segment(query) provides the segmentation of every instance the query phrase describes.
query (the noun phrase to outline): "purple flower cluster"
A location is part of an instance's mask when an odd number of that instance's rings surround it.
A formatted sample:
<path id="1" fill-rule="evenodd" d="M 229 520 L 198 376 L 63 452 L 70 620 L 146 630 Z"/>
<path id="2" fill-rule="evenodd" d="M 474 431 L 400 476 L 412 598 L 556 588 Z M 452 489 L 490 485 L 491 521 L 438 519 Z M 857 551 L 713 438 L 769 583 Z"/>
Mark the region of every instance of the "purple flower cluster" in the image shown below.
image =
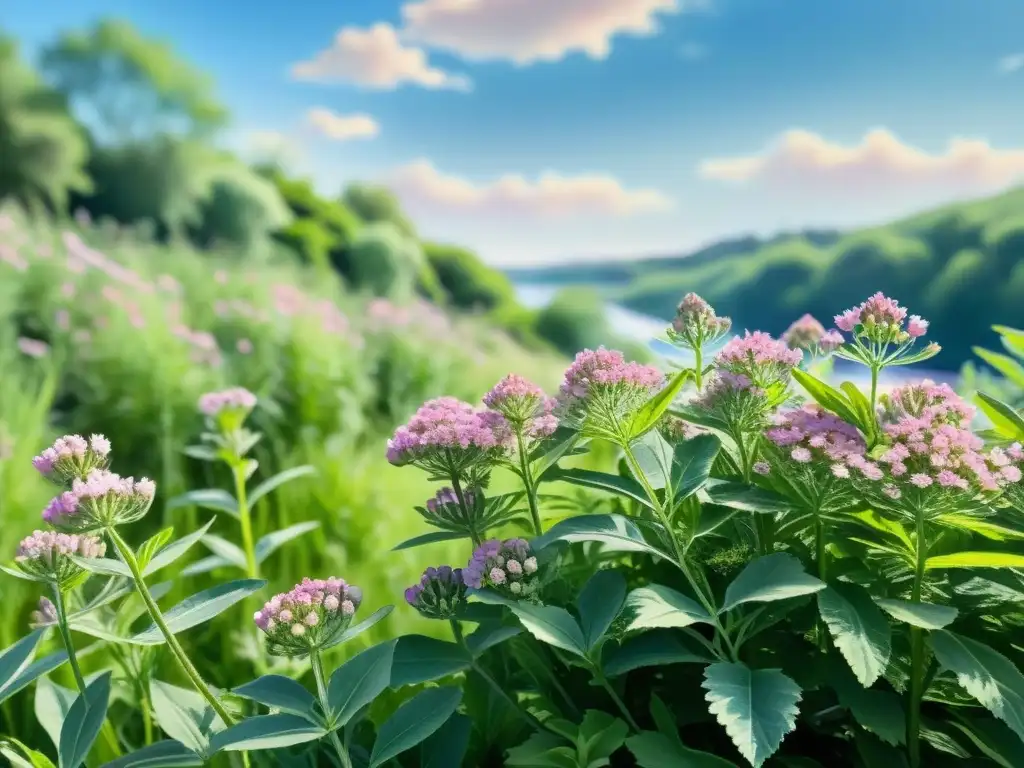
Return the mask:
<path id="1" fill-rule="evenodd" d="M 72 555 L 83 558 L 98 558 L 104 556 L 106 549 L 104 542 L 97 537 L 36 530 L 33 534 L 25 538 L 20 542 L 15 555 L 15 564 L 25 573 L 36 578 L 64 585 L 83 573 L 82 569 L 67 556 Z"/>
<path id="2" fill-rule="evenodd" d="M 347 628 L 362 600 L 362 591 L 339 578 L 311 579 L 307 577 L 288 592 L 276 595 L 254 614 L 254 623 L 267 635 L 269 651 L 277 655 L 301 657 L 327 644 Z"/>
<path id="3" fill-rule="evenodd" d="M 771 335 L 760 331 L 752 332 L 748 331 L 742 336 L 734 336 L 715 358 L 716 369 L 746 378 L 754 386 L 761 389 L 767 389 L 775 385 L 788 383 L 792 368 L 800 363 L 803 357 L 803 351 L 789 348 L 783 341 L 774 339 Z"/>
<path id="4" fill-rule="evenodd" d="M 532 555 L 528 542 L 522 539 L 510 539 L 503 541 L 492 539 L 478 546 L 462 573 L 466 586 L 473 589 L 492 588 L 503 594 L 517 599 L 526 598 L 536 599 L 537 584 L 534 578 L 538 568 L 537 559 Z"/>
<path id="5" fill-rule="evenodd" d="M 447 620 L 457 617 L 464 603 L 466 587 L 462 569 L 453 569 L 449 566 L 445 565 L 437 568 L 431 567 L 426 569 L 421 577 L 420 582 L 406 589 L 405 596 L 406 602 L 427 618 Z"/>
<path id="6" fill-rule="evenodd" d="M 957 395 L 955 391 L 947 384 L 939 384 L 927 379 L 920 382 L 898 387 L 880 397 L 880 419 L 883 424 L 895 425 L 899 423 L 910 424 L 912 419 L 918 419 L 931 425 L 940 424 L 949 424 L 955 426 L 969 426 L 976 413 L 976 409 Z"/>
<path id="7" fill-rule="evenodd" d="M 791 349 L 803 351 L 813 357 L 824 358 L 829 356 L 845 342 L 839 331 L 831 330 L 826 330 L 822 324 L 810 314 L 805 314 L 791 325 L 781 337 L 782 341 Z"/>
<path id="8" fill-rule="evenodd" d="M 94 469 L 103 469 L 107 467 L 111 448 L 110 442 L 102 435 L 94 434 L 88 440 L 79 435 L 67 435 L 57 439 L 52 446 L 48 447 L 32 460 L 34 468 L 45 476 L 61 483 L 69 482 L 75 478 L 83 477 Z"/>
<path id="9" fill-rule="evenodd" d="M 35 629 L 56 624 L 58 620 L 57 612 L 54 603 L 44 596 L 39 598 L 37 609 L 30 614 L 30 628 Z"/>
<path id="10" fill-rule="evenodd" d="M 542 389 L 523 377 L 516 374 L 509 374 L 495 385 L 483 398 L 484 405 L 504 418 L 513 429 L 522 430 L 525 436 L 537 439 L 541 439 L 553 433 L 558 428 L 558 420 L 554 413 L 556 401 L 546 396 Z"/>
<path id="11" fill-rule="evenodd" d="M 664 385 L 665 378 L 662 372 L 651 366 L 626 361 L 622 353 L 601 347 L 595 351 L 587 349 L 580 352 L 565 373 L 558 396 L 556 410 L 562 417 L 585 430 L 590 427 L 600 430 L 613 431 L 611 422 L 636 410 Z"/>
<path id="12" fill-rule="evenodd" d="M 226 413 L 248 415 L 257 404 L 257 398 L 253 393 L 243 387 L 234 387 L 223 390 L 204 394 L 198 400 L 198 411 L 208 418 L 217 418 Z"/>
<path id="13" fill-rule="evenodd" d="M 144 477 L 137 481 L 130 477 L 123 477 L 105 469 L 91 469 L 84 478 L 75 478 L 71 484 L 71 489 L 54 498 L 43 511 L 43 519 L 56 528 L 74 532 L 84 532 L 134 522 L 146 514 L 155 495 L 156 486 L 154 482 Z"/>
<path id="14" fill-rule="evenodd" d="M 835 316 L 835 323 L 840 329 L 882 344 L 891 343 L 904 343 L 910 340 L 922 337 L 926 334 L 929 323 L 916 315 L 910 316 L 908 321 L 906 308 L 900 306 L 897 300 L 887 297 L 882 292 L 878 292 L 861 304 Z"/>
<path id="15" fill-rule="evenodd" d="M 507 428 L 503 418 L 497 412 L 479 412 L 469 404 L 452 397 L 442 397 L 425 402 L 407 423 L 397 429 L 387 446 L 387 460 L 396 465 L 413 464 L 442 474 L 455 475 L 474 465 L 495 457 L 502 452 Z"/>
<path id="16" fill-rule="evenodd" d="M 678 307 L 671 326 L 668 330 L 669 339 L 679 346 L 696 351 L 713 344 L 730 331 L 732 323 L 729 317 L 717 317 L 714 309 L 700 296 L 692 292 L 685 295 Z"/>

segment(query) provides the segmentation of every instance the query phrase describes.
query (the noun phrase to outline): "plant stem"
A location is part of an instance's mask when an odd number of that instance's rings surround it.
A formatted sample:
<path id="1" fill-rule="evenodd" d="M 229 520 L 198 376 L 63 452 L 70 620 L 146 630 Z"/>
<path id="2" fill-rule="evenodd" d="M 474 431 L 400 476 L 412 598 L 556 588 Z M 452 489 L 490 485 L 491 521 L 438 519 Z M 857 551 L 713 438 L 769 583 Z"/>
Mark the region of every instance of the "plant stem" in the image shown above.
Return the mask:
<path id="1" fill-rule="evenodd" d="M 924 637 L 920 628 L 911 625 L 910 630 L 911 656 L 907 727 L 907 739 L 910 768 L 919 768 L 921 763 L 920 746 L 920 709 L 923 696 L 924 671 Z M 916 564 L 911 600 L 915 603 L 920 603 L 927 555 L 923 512 L 916 510 Z"/>
<path id="2" fill-rule="evenodd" d="M 818 579 L 826 583 L 827 569 L 827 556 L 824 523 L 816 510 L 814 516 L 816 555 L 818 570 Z M 823 652 L 828 650 L 828 632 L 824 620 L 819 616 L 817 622 L 818 646 Z"/>
<path id="3" fill-rule="evenodd" d="M 210 705 L 216 714 L 220 716 L 226 726 L 232 726 L 235 721 L 207 685 L 168 626 L 159 607 L 152 596 L 145 582 L 137 560 L 132 550 L 112 526 L 106 530 L 119 555 L 131 572 L 137 590 L 155 624 L 159 629 L 172 653 L 196 690 Z"/>
<path id="4" fill-rule="evenodd" d="M 451 475 L 453 489 L 455 493 L 470 533 L 471 541 L 474 547 L 478 547 L 481 543 L 480 536 L 476 529 L 476 521 L 470 511 L 466 502 L 465 497 L 458 475 L 453 472 Z"/>
<path id="5" fill-rule="evenodd" d="M 249 579 L 258 578 L 258 566 L 256 561 L 250 509 L 247 500 L 246 482 L 244 460 L 238 456 L 231 466 L 234 481 L 237 504 L 241 527 L 243 550 L 245 554 L 247 575 Z"/>
<path id="6" fill-rule="evenodd" d="M 595 668 L 594 673 L 596 678 L 600 684 L 605 690 L 613 701 L 619 711 L 623 716 L 629 726 L 635 733 L 639 733 L 640 729 L 623 701 L 615 691 L 601 671 Z"/>
<path id="7" fill-rule="evenodd" d="M 331 710 L 328 697 L 326 680 L 319 651 L 314 651 L 311 655 L 311 663 L 321 705 L 325 715 L 329 718 Z M 330 740 L 336 751 L 343 768 L 352 768 L 352 764 L 347 751 L 341 741 L 336 729 L 331 729 L 330 734 Z"/>
<path id="8" fill-rule="evenodd" d="M 543 532 L 543 528 L 539 510 L 537 496 L 529 464 L 529 457 L 526 453 L 521 426 L 516 428 L 516 436 L 521 473 L 528 501 L 535 534 L 539 537 Z"/>
<path id="9" fill-rule="evenodd" d="M 145 692 L 140 695 L 140 707 L 143 720 L 144 738 L 144 746 L 150 746 L 153 742 L 153 722 L 149 698 Z"/>
<path id="10" fill-rule="evenodd" d="M 871 413 L 874 414 L 876 405 L 878 381 L 880 372 L 878 365 L 873 363 L 870 367 L 871 377 L 870 404 Z"/>
<path id="11" fill-rule="evenodd" d="M 57 622 L 59 631 L 68 656 L 69 664 L 72 670 L 76 685 L 83 698 L 86 708 L 90 705 L 86 696 L 86 684 L 76 655 L 66 614 L 66 609 L 60 584 L 54 584 L 53 590 L 55 601 L 54 605 L 57 616 Z"/>
<path id="12" fill-rule="evenodd" d="M 702 391 L 703 379 L 702 367 L 703 365 L 703 354 L 701 346 L 697 345 L 694 349 L 695 361 L 695 385 L 698 392 Z"/>

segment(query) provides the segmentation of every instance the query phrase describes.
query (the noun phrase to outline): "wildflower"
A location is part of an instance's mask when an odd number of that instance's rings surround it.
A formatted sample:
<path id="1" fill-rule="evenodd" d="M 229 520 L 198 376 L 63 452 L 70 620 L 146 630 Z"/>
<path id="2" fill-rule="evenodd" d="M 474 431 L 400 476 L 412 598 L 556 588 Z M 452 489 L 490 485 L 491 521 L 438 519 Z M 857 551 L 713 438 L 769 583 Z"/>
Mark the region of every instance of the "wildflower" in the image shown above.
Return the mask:
<path id="1" fill-rule="evenodd" d="M 771 470 L 771 465 L 767 461 L 759 460 L 753 464 L 752 469 L 757 474 L 765 476 L 770 474 Z"/>
<path id="2" fill-rule="evenodd" d="M 938 344 L 932 343 L 911 357 L 907 355 L 914 341 L 926 334 L 929 323 L 918 315 L 907 316 L 907 310 L 895 300 L 878 292 L 860 304 L 834 317 L 835 323 L 840 329 L 853 335 L 853 345 L 844 346 L 839 352 L 842 357 L 877 368 L 887 365 L 917 362 L 930 358 L 941 350 Z M 900 348 L 894 353 L 888 351 L 887 347 L 894 344 Z"/>
<path id="3" fill-rule="evenodd" d="M 458 615 L 465 601 L 466 586 L 463 577 L 463 569 L 453 569 L 449 566 L 445 565 L 437 568 L 430 567 L 425 570 L 419 582 L 405 590 L 405 600 L 425 617 L 445 620 L 454 618 Z"/>
<path id="4" fill-rule="evenodd" d="M 969 426 L 977 410 L 957 395 L 955 391 L 947 384 L 937 384 L 931 380 L 926 380 L 896 388 L 880 397 L 879 417 L 882 422 L 892 425 L 901 424 L 900 430 L 912 430 L 915 423 L 920 425 L 949 424 L 955 426 Z"/>
<path id="5" fill-rule="evenodd" d="M 493 539 L 483 543 L 475 550 L 468 564 L 462 573 L 466 586 L 473 589 L 492 588 L 505 595 L 518 599 L 537 599 L 537 581 L 535 577 L 538 569 L 537 559 L 532 555 L 528 542 L 522 539 L 510 539 L 503 541 Z"/>
<path id="6" fill-rule="evenodd" d="M 71 489 L 54 498 L 43 511 L 43 519 L 60 530 L 83 533 L 138 521 L 147 513 L 155 495 L 156 486 L 154 482 L 144 477 L 137 481 L 130 477 L 126 478 L 104 469 L 91 469 L 84 478 L 76 478 L 72 481 Z"/>
<path id="7" fill-rule="evenodd" d="M 241 338 L 236 343 L 236 349 L 240 354 L 247 355 L 253 351 L 253 345 L 252 341 L 246 338 Z"/>
<path id="8" fill-rule="evenodd" d="M 22 572 L 37 579 L 56 583 L 64 588 L 69 588 L 87 573 L 68 556 L 70 555 L 82 558 L 101 558 L 105 552 L 105 543 L 95 536 L 59 533 L 38 530 L 20 542 L 15 555 L 15 563 Z"/>
<path id="9" fill-rule="evenodd" d="M 30 614 L 30 628 L 35 629 L 56 624 L 58 619 L 55 605 L 47 597 L 40 597 L 37 609 Z"/>
<path id="10" fill-rule="evenodd" d="M 699 352 L 703 347 L 712 345 L 731 330 L 731 320 L 727 317 L 718 317 L 713 309 L 703 298 L 692 292 L 685 295 L 678 307 L 676 315 L 668 332 L 669 339 L 678 346 Z"/>
<path id="11" fill-rule="evenodd" d="M 104 469 L 108 466 L 111 447 L 110 442 L 102 434 L 94 434 L 87 440 L 79 435 L 67 435 L 57 439 L 53 444 L 32 460 L 33 466 L 42 474 L 62 484 L 68 483 L 76 478 L 83 478 L 95 469 Z"/>
<path id="12" fill-rule="evenodd" d="M 526 436 L 538 439 L 549 436 L 557 429 L 559 419 L 553 414 L 556 402 L 546 396 L 542 389 L 518 374 L 509 374 L 499 382 L 483 397 L 483 403 L 491 410 L 502 415 L 513 429 Z"/>
<path id="13" fill-rule="evenodd" d="M 45 357 L 49 352 L 50 348 L 48 344 L 43 341 L 26 337 L 19 337 L 17 340 L 17 345 L 19 349 L 24 355 L 37 359 Z"/>
<path id="14" fill-rule="evenodd" d="M 426 501 L 425 507 L 416 508 L 429 524 L 442 529 L 463 532 L 474 530 L 476 522 L 483 513 L 485 504 L 482 492 L 476 488 L 468 488 L 462 492 L 465 508 L 460 504 L 457 493 L 449 486 L 438 491 L 436 495 Z"/>
<path id="15" fill-rule="evenodd" d="M 253 393 L 243 387 L 234 387 L 224 390 L 207 393 L 201 396 L 198 402 L 198 408 L 201 413 L 216 424 L 224 432 L 229 433 L 238 430 L 249 414 L 257 404 L 257 398 Z"/>
<path id="16" fill-rule="evenodd" d="M 755 387 L 766 390 L 773 387 L 788 384 L 792 368 L 801 362 L 804 354 L 799 350 L 791 349 L 784 343 L 763 332 L 747 332 L 742 337 L 734 336 L 716 357 L 715 364 L 717 369 L 728 372 L 736 376 L 745 376 Z"/>
<path id="17" fill-rule="evenodd" d="M 826 330 L 822 324 L 809 314 L 805 314 L 788 328 L 781 338 L 784 343 L 792 349 L 804 351 L 811 357 L 826 358 L 842 345 L 844 340 L 841 334 L 834 330 Z"/>
<path id="18" fill-rule="evenodd" d="M 478 412 L 469 404 L 452 397 L 442 397 L 425 402 L 406 424 L 397 429 L 387 445 L 387 458 L 390 463 L 400 466 L 410 464 L 417 466 L 439 477 L 456 477 L 482 468 L 502 454 L 504 437 L 501 423 L 492 418 L 501 414 Z"/>
<path id="19" fill-rule="evenodd" d="M 269 651 L 276 655 L 296 657 L 304 656 L 315 650 L 328 647 L 347 629 L 362 600 L 362 591 L 339 578 L 311 579 L 307 577 L 290 591 L 276 595 L 254 614 L 254 622 L 267 636 Z"/>

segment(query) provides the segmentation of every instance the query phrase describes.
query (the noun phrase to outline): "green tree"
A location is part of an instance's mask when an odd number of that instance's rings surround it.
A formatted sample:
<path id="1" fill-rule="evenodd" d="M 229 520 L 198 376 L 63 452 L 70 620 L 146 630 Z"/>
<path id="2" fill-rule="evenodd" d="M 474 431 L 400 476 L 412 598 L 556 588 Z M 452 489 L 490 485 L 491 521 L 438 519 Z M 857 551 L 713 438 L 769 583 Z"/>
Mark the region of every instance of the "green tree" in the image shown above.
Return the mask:
<path id="1" fill-rule="evenodd" d="M 392 222 L 378 222 L 364 227 L 354 241 L 349 252 L 350 281 L 356 289 L 366 290 L 376 295 L 399 299 L 405 299 L 412 295 L 424 260 L 421 248 L 417 242 L 400 231 Z"/>
<path id="2" fill-rule="evenodd" d="M 54 210 L 65 207 L 70 192 L 87 192 L 92 186 L 84 168 L 88 154 L 88 144 L 80 128 L 69 115 L 63 97 L 43 85 L 38 75 L 22 61 L 16 43 L 0 36 L 0 197 L 11 197 L 31 208 L 44 204 Z"/>
<path id="3" fill-rule="evenodd" d="M 415 229 L 403 212 L 397 199 L 392 192 L 384 187 L 362 183 L 354 183 L 345 188 L 341 201 L 363 221 L 368 223 L 387 222 L 392 224 L 405 234 L 412 237 L 415 233 Z"/>
<path id="4" fill-rule="evenodd" d="M 200 224 L 193 237 L 205 245 L 224 242 L 244 248 L 251 248 L 266 240 L 270 234 L 291 224 L 293 216 L 274 184 L 240 163 L 226 162 L 212 175 L 210 196 L 202 203 Z"/>
<path id="5" fill-rule="evenodd" d="M 466 249 L 455 246 L 424 242 L 424 254 L 436 273 L 441 285 L 454 306 L 464 309 L 493 311 L 515 301 L 514 289 L 506 274 L 485 265 L 477 255 Z"/>
<path id="6" fill-rule="evenodd" d="M 559 293 L 537 316 L 536 332 L 562 353 L 570 356 L 585 348 L 592 348 L 609 341 L 609 330 L 602 300 L 596 292 L 586 288 L 567 288 Z"/>

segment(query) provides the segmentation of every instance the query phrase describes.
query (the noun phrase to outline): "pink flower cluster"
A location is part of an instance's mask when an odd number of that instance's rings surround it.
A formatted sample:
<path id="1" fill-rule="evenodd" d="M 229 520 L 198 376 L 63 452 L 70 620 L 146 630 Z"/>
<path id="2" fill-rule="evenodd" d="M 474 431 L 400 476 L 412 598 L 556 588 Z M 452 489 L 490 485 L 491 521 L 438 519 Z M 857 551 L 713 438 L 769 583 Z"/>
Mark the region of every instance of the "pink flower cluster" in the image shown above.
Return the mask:
<path id="1" fill-rule="evenodd" d="M 478 411 L 469 404 L 452 397 L 440 397 L 424 403 L 407 423 L 397 429 L 387 446 L 387 459 L 393 464 L 400 465 L 446 458 L 442 455 L 449 452 L 451 461 L 461 465 L 476 458 L 484 458 L 501 448 L 507 427 L 499 413 Z"/>
<path id="2" fill-rule="evenodd" d="M 20 542 L 15 555 L 15 563 L 24 572 L 35 577 L 64 584 L 83 572 L 81 568 L 66 556 L 70 555 L 85 558 L 98 558 L 103 556 L 106 550 L 104 542 L 95 536 L 67 534 L 38 530 Z"/>
<path id="3" fill-rule="evenodd" d="M 758 331 L 754 332 L 746 331 L 743 336 L 734 336 L 715 358 L 716 367 L 737 376 L 744 376 L 755 386 L 765 388 L 773 384 L 787 382 L 791 369 L 800 363 L 803 357 L 803 351 L 791 349 L 782 341 L 774 339 L 770 334 Z"/>
<path id="4" fill-rule="evenodd" d="M 665 378 L 661 371 L 651 366 L 626 361 L 622 353 L 601 347 L 595 351 L 587 349 L 578 353 L 574 361 L 565 372 L 557 400 L 556 411 L 559 415 L 582 424 L 588 421 L 605 421 L 611 415 L 620 416 L 634 411 L 663 386 Z"/>
<path id="5" fill-rule="evenodd" d="M 537 559 L 532 555 L 528 542 L 523 539 L 511 539 L 503 541 L 493 539 L 483 543 L 475 550 L 468 564 L 461 573 L 467 587 L 474 589 L 491 588 L 516 598 L 528 598 L 536 596 L 537 584 L 534 576 L 538 569 Z"/>
<path id="6" fill-rule="evenodd" d="M 835 316 L 834 321 L 841 330 L 866 336 L 882 342 L 900 342 L 925 336 L 929 323 L 916 315 L 910 316 L 908 321 L 906 308 L 900 306 L 897 300 L 887 297 L 882 292 L 878 292 L 861 304 Z M 905 331 L 903 321 L 907 321 Z"/>
<path id="7" fill-rule="evenodd" d="M 810 314 L 805 314 L 790 326 L 781 338 L 784 343 L 792 349 L 804 351 L 813 356 L 820 357 L 827 357 L 844 343 L 844 339 L 838 331 L 832 330 L 826 330 L 820 322 Z"/>
<path id="8" fill-rule="evenodd" d="M 204 415 L 211 418 L 216 418 L 221 414 L 228 411 L 236 413 L 247 414 L 256 406 L 257 398 L 253 393 L 242 387 L 234 387 L 220 391 L 207 393 L 201 396 L 198 403 L 198 409 Z"/>
<path id="9" fill-rule="evenodd" d="M 281 655 L 296 656 L 303 655 L 329 641 L 348 626 L 362 600 L 362 591 L 339 578 L 311 579 L 307 577 L 288 592 L 276 595 L 254 614 L 254 623 L 267 635 L 271 652 Z"/>
<path id="10" fill-rule="evenodd" d="M 522 429 L 524 434 L 535 439 L 541 439 L 553 433 L 558 428 L 558 419 L 554 414 L 556 403 L 554 399 L 548 398 L 542 389 L 523 377 L 516 374 L 509 374 L 495 385 L 483 398 L 483 404 L 496 413 L 500 414 L 512 427 Z"/>
<path id="11" fill-rule="evenodd" d="M 110 442 L 103 435 L 94 434 L 87 440 L 79 435 L 67 435 L 57 439 L 52 445 L 33 458 L 32 462 L 35 469 L 45 476 L 53 478 L 62 482 L 67 482 L 76 477 L 83 477 L 94 469 L 101 469 L 107 466 L 111 447 Z"/>
<path id="12" fill-rule="evenodd" d="M 842 478 L 850 476 L 847 464 L 852 457 L 861 457 L 866 449 L 866 444 L 856 428 L 816 405 L 807 406 L 782 412 L 776 417 L 776 425 L 765 432 L 768 440 L 786 454 L 789 459 L 799 464 L 808 464 L 816 460 L 829 462 L 832 475 Z"/>
<path id="13" fill-rule="evenodd" d="M 892 425 L 902 423 L 907 430 L 916 418 L 918 424 L 924 425 L 949 424 L 956 426 L 966 426 L 970 424 L 976 413 L 975 407 L 965 401 L 947 384 L 939 384 L 927 379 L 917 383 L 910 384 L 894 389 L 880 398 L 880 415 L 882 422 Z"/>
<path id="14" fill-rule="evenodd" d="M 74 478 L 70 490 L 54 498 L 43 511 L 43 519 L 54 527 L 80 532 L 133 522 L 145 515 L 155 495 L 156 486 L 154 482 L 144 477 L 137 481 L 130 477 L 124 477 L 105 469 L 91 469 L 84 478 Z"/>
<path id="15" fill-rule="evenodd" d="M 697 350 L 718 340 L 731 330 L 731 318 L 717 316 L 713 308 L 700 296 L 692 292 L 686 294 L 678 306 L 676 315 L 668 332 L 669 339 L 691 350 Z"/>

